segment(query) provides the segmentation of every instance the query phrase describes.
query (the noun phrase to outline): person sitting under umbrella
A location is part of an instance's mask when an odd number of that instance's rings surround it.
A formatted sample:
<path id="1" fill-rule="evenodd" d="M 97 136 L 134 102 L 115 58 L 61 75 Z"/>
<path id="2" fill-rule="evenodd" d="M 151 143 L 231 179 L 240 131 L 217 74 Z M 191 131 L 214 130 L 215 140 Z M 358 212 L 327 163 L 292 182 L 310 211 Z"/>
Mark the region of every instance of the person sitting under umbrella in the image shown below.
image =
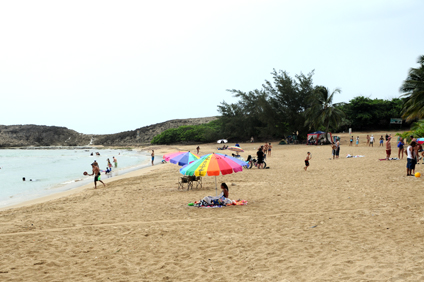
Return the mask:
<path id="1" fill-rule="evenodd" d="M 201 203 L 204 205 L 222 205 L 231 204 L 232 202 L 232 200 L 228 199 L 229 194 L 229 190 L 227 185 L 226 183 L 222 183 L 221 186 L 222 191 L 220 195 L 218 196 L 207 196 L 202 199 Z"/>

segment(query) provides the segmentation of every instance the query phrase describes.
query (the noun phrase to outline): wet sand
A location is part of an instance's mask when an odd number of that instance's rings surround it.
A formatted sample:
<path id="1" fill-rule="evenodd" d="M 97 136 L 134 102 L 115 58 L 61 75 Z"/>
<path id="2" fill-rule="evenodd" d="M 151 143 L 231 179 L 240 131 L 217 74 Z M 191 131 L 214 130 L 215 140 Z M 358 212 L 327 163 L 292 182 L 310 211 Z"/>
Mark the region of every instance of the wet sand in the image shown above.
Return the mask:
<path id="1" fill-rule="evenodd" d="M 398 161 L 378 161 L 385 156 L 385 148 L 375 144 L 373 148 L 365 146 L 364 133 L 359 147 L 349 147 L 347 135 L 342 135 L 341 158 L 332 161 L 330 146 L 281 145 L 273 144 L 272 156 L 266 159 L 270 169 L 262 170 L 254 168 L 237 173 L 218 177 L 218 183 L 225 182 L 229 185 L 231 199 L 245 199 L 250 203 L 246 206 L 233 206 L 213 209 L 188 207 L 187 203 L 215 194 L 215 177 L 203 177 L 203 188 L 178 191 L 179 167 L 168 163 L 107 180 L 107 188 L 93 189 L 93 185 L 37 203 L 0 211 L 0 281 L 191 281 L 199 279 L 206 281 L 424 281 L 422 263 L 424 256 L 424 213 L 423 178 L 406 177 L 406 159 Z M 195 146 L 174 146 L 154 147 L 156 155 L 183 149 L 195 151 Z M 255 155 L 258 143 L 241 144 L 246 151 L 242 156 Z M 217 144 L 202 144 L 200 154 L 216 152 Z M 311 165 L 305 173 L 303 169 L 307 150 L 312 153 Z M 345 159 L 348 153 L 352 155 L 364 155 L 364 158 Z M 397 152 L 396 142 L 392 143 L 393 152 Z"/>

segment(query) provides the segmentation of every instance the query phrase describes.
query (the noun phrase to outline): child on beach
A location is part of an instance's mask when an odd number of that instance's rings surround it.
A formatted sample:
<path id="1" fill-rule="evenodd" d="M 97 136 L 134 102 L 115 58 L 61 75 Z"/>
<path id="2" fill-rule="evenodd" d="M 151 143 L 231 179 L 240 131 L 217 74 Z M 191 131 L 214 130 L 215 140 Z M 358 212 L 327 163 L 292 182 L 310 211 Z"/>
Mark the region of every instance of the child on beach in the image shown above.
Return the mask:
<path id="1" fill-rule="evenodd" d="M 359 136 L 357 136 L 356 141 L 356 148 L 358 146 L 359 142 Z"/>
<path id="2" fill-rule="evenodd" d="M 379 145 L 380 144 L 379 146 L 383 146 L 383 143 L 384 139 L 382 134 L 379 140 L 380 141 Z"/>
<path id="3" fill-rule="evenodd" d="M 268 156 L 271 157 L 271 151 L 272 147 L 271 143 L 269 143 L 268 148 Z"/>
<path id="4" fill-rule="evenodd" d="M 353 142 L 353 137 L 351 134 L 350 138 L 350 142 L 349 146 L 352 146 Z"/>
<path id="5" fill-rule="evenodd" d="M 309 166 L 309 159 L 310 161 L 312 157 L 310 152 L 307 152 L 307 155 L 305 159 L 305 165 L 304 170 L 306 171 Z"/>

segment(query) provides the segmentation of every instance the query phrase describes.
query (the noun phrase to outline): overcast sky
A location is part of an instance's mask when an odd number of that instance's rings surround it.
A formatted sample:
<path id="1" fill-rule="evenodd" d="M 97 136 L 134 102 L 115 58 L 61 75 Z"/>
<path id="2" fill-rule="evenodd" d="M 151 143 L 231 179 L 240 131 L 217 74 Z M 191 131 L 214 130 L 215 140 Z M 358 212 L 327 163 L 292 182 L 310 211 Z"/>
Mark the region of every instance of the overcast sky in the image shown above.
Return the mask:
<path id="1" fill-rule="evenodd" d="M 287 71 L 291 76 L 315 70 L 314 84 L 327 86 L 331 91 L 338 87 L 343 91 L 335 98 L 335 102 L 346 102 L 359 95 L 375 98 L 391 99 L 400 95 L 399 88 L 411 67 L 416 67 L 417 58 L 424 53 L 424 0 L 357 0 L 251 1 L 247 0 L 179 1 L 39 1 L 0 1 L 0 94 L 1 100 L 0 125 L 29 124 L 64 126 L 86 134 L 117 133 L 173 119 L 202 117 L 218 115 L 217 106 L 222 101 L 237 102 L 226 89 L 238 89 L 244 91 L 259 89 L 265 80 L 272 80 L 272 69 Z"/>

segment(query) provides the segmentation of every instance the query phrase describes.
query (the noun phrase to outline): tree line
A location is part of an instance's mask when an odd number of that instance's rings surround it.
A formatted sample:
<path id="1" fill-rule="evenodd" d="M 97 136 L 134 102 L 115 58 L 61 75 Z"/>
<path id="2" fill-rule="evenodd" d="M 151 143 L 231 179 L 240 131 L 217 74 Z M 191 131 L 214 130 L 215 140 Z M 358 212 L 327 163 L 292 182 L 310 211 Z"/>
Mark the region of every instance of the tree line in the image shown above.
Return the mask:
<path id="1" fill-rule="evenodd" d="M 334 97 L 341 93 L 340 89 L 331 90 L 324 86 L 313 84 L 314 70 L 306 74 L 300 73 L 292 77 L 285 71 L 272 71 L 272 81 L 265 80 L 260 89 L 256 89 L 246 92 L 240 90 L 232 89 L 227 91 L 239 100 L 235 103 L 221 102 L 218 106 L 218 111 L 221 115 L 219 119 L 207 125 L 186 127 L 166 130 L 152 140 L 152 144 L 166 144 L 186 141 L 201 142 L 212 142 L 222 138 L 237 141 L 248 141 L 252 136 L 259 140 L 280 139 L 296 133 L 301 138 L 306 138 L 307 133 L 314 131 L 334 132 L 347 131 L 349 127 L 358 130 L 367 130 L 390 129 L 390 118 L 403 118 L 408 124 L 424 117 L 424 55 L 418 59 L 419 67 L 410 70 L 406 79 L 400 88 L 401 96 L 390 100 L 373 99 L 369 97 L 359 96 L 352 99 L 347 103 L 333 103 Z"/>

